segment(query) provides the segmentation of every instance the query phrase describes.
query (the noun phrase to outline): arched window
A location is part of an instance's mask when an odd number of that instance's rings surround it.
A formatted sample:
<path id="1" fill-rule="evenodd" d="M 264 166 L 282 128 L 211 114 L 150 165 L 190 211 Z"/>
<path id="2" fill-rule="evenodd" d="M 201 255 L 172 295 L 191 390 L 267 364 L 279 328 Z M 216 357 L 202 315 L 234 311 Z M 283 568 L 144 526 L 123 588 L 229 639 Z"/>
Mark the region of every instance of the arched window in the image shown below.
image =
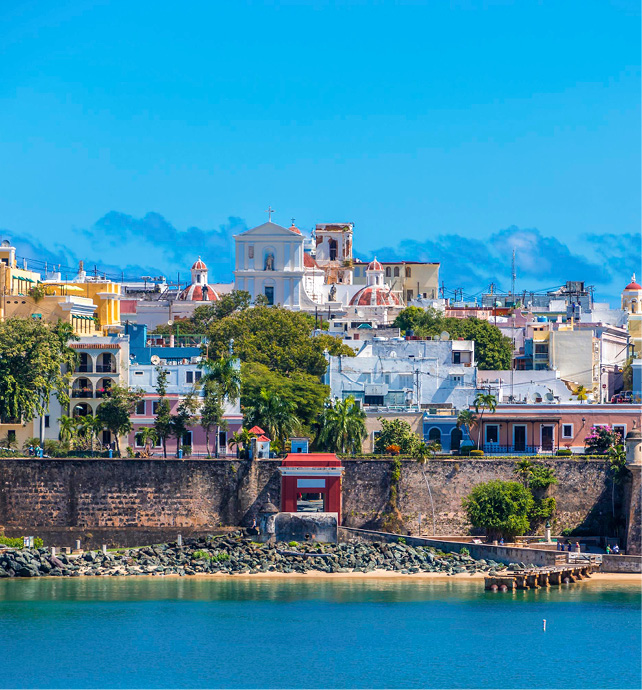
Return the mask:
<path id="1" fill-rule="evenodd" d="M 329 247 L 329 259 L 332 261 L 336 260 L 338 251 L 337 248 L 337 241 L 333 239 L 330 239 L 328 243 Z"/>
<path id="2" fill-rule="evenodd" d="M 385 269 L 385 273 L 386 277 L 391 277 L 391 269 L 390 267 L 386 267 Z"/>
<path id="3" fill-rule="evenodd" d="M 459 451 L 461 443 L 463 437 L 463 433 L 461 429 L 456 427 L 452 430 L 450 435 L 451 439 L 451 450 Z"/>
<path id="4" fill-rule="evenodd" d="M 431 442 L 435 441 L 433 442 L 441 443 L 441 432 L 439 428 L 434 427 L 430 429 L 428 437 L 428 441 Z"/>
<path id="5" fill-rule="evenodd" d="M 75 417 L 83 417 L 92 414 L 92 408 L 88 404 L 84 403 L 80 403 L 75 405 L 73 409 L 72 416 Z"/>
<path id="6" fill-rule="evenodd" d="M 85 373 L 93 373 L 93 365 L 91 357 L 85 352 L 79 353 L 78 362 L 76 369 L 76 372 Z"/>
<path id="7" fill-rule="evenodd" d="M 394 277 L 399 277 L 400 273 L 399 267 L 395 267 L 394 270 Z"/>

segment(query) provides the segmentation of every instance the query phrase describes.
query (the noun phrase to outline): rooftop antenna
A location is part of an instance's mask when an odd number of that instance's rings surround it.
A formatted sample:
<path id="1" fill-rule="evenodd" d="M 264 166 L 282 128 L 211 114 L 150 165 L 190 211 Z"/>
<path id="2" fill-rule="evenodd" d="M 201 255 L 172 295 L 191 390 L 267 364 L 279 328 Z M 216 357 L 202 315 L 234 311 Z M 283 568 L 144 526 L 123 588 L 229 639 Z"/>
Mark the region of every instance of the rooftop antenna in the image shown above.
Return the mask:
<path id="1" fill-rule="evenodd" d="M 516 251 L 513 247 L 512 256 L 512 264 L 511 287 L 511 301 L 515 302 L 514 301 L 515 288 L 516 276 L 516 270 L 515 263 Z"/>

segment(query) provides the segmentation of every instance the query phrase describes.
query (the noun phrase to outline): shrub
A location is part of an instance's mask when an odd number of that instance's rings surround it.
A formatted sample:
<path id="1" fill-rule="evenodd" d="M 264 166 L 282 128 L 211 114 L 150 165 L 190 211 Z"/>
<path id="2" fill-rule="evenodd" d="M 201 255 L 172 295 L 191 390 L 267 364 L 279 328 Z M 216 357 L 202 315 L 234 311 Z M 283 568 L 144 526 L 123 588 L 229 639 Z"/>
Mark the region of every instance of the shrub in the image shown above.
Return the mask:
<path id="1" fill-rule="evenodd" d="M 401 544 L 406 544 L 406 539 L 403 537 L 398 537 L 397 542 Z"/>
<path id="2" fill-rule="evenodd" d="M 399 455 L 401 449 L 400 446 L 395 444 L 391 444 L 385 448 L 386 452 L 394 456 Z"/>
<path id="3" fill-rule="evenodd" d="M 472 457 L 479 457 L 484 456 L 484 451 L 482 450 L 477 449 L 474 449 L 470 450 L 469 455 Z"/>
<path id="4" fill-rule="evenodd" d="M 298 546 L 298 542 L 294 541 L 290 541 L 289 543 L 288 541 L 288 546 L 291 547 L 296 547 Z"/>
<path id="5" fill-rule="evenodd" d="M 471 445 L 461 445 L 459 451 L 459 455 L 462 456 L 469 456 L 471 452 L 471 451 L 475 449 L 475 446 Z"/>
<path id="6" fill-rule="evenodd" d="M 566 528 L 561 531 L 561 536 L 566 537 L 572 536 L 571 535 L 573 531 L 571 528 Z"/>
<path id="7" fill-rule="evenodd" d="M 464 547 L 461 548 L 459 552 L 461 556 L 470 556 L 470 552 L 468 548 L 464 546 Z"/>
<path id="8" fill-rule="evenodd" d="M 212 557 L 207 551 L 203 550 L 196 550 L 192 555 L 192 559 L 196 560 L 207 559 L 211 561 Z"/>
<path id="9" fill-rule="evenodd" d="M 19 537 L 13 538 L 0 535 L 0 543 L 8 547 L 22 549 L 24 544 L 23 537 Z M 44 544 L 42 538 L 38 537 L 34 537 L 34 548 L 42 548 Z"/>
<path id="10" fill-rule="evenodd" d="M 573 454 L 571 450 L 566 448 L 564 449 L 559 449 L 556 451 L 556 455 L 565 457 L 572 456 Z"/>
<path id="11" fill-rule="evenodd" d="M 470 523 L 475 527 L 485 529 L 488 535 L 493 537 L 506 536 L 510 537 L 525 533 L 529 528 L 529 515 L 533 509 L 534 503 L 531 492 L 520 483 L 495 480 L 485 483 L 478 484 L 462 502 Z"/>
<path id="12" fill-rule="evenodd" d="M 134 451 L 132 447 L 131 446 L 127 446 L 126 449 L 126 454 L 128 458 L 133 458 L 134 456 Z"/>
<path id="13" fill-rule="evenodd" d="M 222 552 L 218 552 L 212 556 L 212 559 L 218 561 L 226 561 L 230 560 L 230 556 L 228 553 Z"/>

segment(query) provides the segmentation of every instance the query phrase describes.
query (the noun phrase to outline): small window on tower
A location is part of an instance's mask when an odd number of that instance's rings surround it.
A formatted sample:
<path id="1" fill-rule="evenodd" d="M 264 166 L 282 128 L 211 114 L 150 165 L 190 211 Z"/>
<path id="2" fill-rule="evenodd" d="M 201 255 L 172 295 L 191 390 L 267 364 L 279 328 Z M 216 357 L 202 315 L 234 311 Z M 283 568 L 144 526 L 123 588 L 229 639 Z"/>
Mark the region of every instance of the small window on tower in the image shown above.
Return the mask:
<path id="1" fill-rule="evenodd" d="M 248 246 L 248 257 L 249 259 L 253 259 L 254 257 L 254 247 L 255 246 L 252 245 Z"/>

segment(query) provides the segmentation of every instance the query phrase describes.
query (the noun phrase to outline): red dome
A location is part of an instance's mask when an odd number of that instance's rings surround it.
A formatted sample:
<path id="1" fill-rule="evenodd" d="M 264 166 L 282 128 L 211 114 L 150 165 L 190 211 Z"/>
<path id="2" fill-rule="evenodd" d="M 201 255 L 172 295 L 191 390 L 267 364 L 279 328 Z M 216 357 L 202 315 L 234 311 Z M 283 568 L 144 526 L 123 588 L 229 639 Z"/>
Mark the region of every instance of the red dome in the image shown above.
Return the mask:
<path id="1" fill-rule="evenodd" d="M 309 253 L 305 252 L 304 253 L 304 267 L 307 268 L 318 268 L 318 265 L 316 261 Z"/>
<path id="2" fill-rule="evenodd" d="M 202 261 L 200 257 L 199 257 L 192 267 L 192 270 L 207 270 L 207 268 L 203 261 Z"/>
<path id="3" fill-rule="evenodd" d="M 350 301 L 350 306 L 401 306 L 398 298 L 387 288 L 380 286 L 371 285 L 361 289 L 354 295 Z"/>
<path id="4" fill-rule="evenodd" d="M 381 263 L 377 261 L 376 257 L 368 266 L 366 270 L 371 271 L 383 271 L 383 267 Z"/>
<path id="5" fill-rule="evenodd" d="M 625 287 L 625 290 L 642 290 L 642 286 L 633 280 L 632 281 L 632 282 Z"/>
<path id="6" fill-rule="evenodd" d="M 289 228 L 289 230 L 294 232 L 298 234 L 301 234 L 301 232 L 293 223 Z"/>
<path id="7" fill-rule="evenodd" d="M 181 291 L 177 297 L 177 300 L 185 301 L 210 302 L 218 301 L 220 299 L 215 290 L 208 285 L 203 285 L 198 283 L 194 283 Z M 205 288 L 205 294 L 203 291 Z"/>

